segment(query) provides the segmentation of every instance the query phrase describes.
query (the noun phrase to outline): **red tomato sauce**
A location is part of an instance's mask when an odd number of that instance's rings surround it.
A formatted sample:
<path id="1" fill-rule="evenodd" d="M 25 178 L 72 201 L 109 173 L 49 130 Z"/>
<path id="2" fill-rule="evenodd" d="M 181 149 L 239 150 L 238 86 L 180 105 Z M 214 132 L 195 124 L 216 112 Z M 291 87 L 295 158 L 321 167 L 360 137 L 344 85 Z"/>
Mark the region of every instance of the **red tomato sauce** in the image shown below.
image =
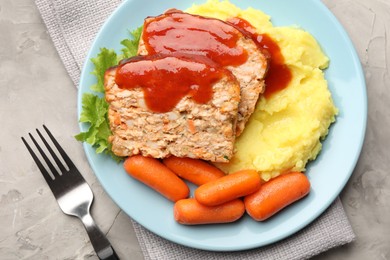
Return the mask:
<path id="1" fill-rule="evenodd" d="M 246 62 L 248 57 L 246 50 L 236 44 L 243 34 L 253 39 L 259 48 L 269 57 L 270 63 L 265 81 L 266 85 L 265 97 L 268 97 L 274 93 L 286 87 L 291 80 L 292 76 L 290 69 L 285 65 L 283 56 L 278 45 L 266 34 L 257 34 L 255 28 L 246 20 L 239 18 L 232 18 L 226 23 L 219 20 L 189 14 L 174 10 L 154 18 L 146 19 L 144 23 L 143 39 L 148 55 L 134 57 L 124 61 L 118 66 L 115 81 L 120 88 L 129 88 L 142 87 L 146 104 L 151 111 L 164 113 L 172 110 L 180 101 L 184 97 L 188 95 L 197 103 L 204 104 L 210 101 L 213 95 L 212 86 L 225 75 L 233 76 L 222 67 L 229 66 L 237 66 Z"/>
<path id="2" fill-rule="evenodd" d="M 209 102 L 212 98 L 213 93 L 212 88 L 213 84 L 218 81 L 225 75 L 233 77 L 231 73 L 222 67 L 231 65 L 235 66 L 245 63 L 248 57 L 247 53 L 242 47 L 238 46 L 237 42 L 241 34 L 237 29 L 222 21 L 184 13 L 178 10 L 174 10 L 157 17 L 146 19 L 144 23 L 143 40 L 149 56 L 140 56 L 131 58 L 118 65 L 115 82 L 121 88 L 128 88 L 141 87 L 144 93 L 145 101 L 149 109 L 155 112 L 167 112 L 173 109 L 183 97 L 190 95 L 195 102 L 202 104 Z"/>
<path id="3" fill-rule="evenodd" d="M 137 56 L 124 61 L 118 66 L 115 81 L 120 88 L 125 88 L 129 89 L 138 87 L 142 87 L 146 104 L 150 110 L 161 113 L 171 111 L 183 97 L 190 95 L 195 102 L 203 104 L 209 102 L 212 98 L 213 94 L 212 85 L 219 80 L 225 75 L 232 76 L 227 70 L 203 56 L 195 55 L 187 55 L 179 53 L 169 55 L 159 54 L 144 56 Z"/>
<path id="4" fill-rule="evenodd" d="M 267 98 L 271 96 L 275 93 L 287 87 L 292 79 L 292 73 L 288 66 L 284 63 L 284 58 L 278 45 L 271 37 L 266 34 L 260 34 L 256 33 L 256 29 L 247 21 L 241 18 L 232 18 L 227 21 L 234 26 L 247 36 L 251 37 L 258 46 L 269 58 L 269 65 L 267 73 L 265 80 L 266 87 L 264 95 Z"/>
<path id="5" fill-rule="evenodd" d="M 167 54 L 176 52 L 180 52 L 192 54 L 203 55 L 223 66 L 233 65 L 234 66 L 242 64 L 246 62 L 248 56 L 246 50 L 236 44 L 241 35 L 234 27 L 220 20 L 207 18 L 178 11 L 173 11 L 152 19 L 146 19 L 143 32 L 143 39 L 146 48 L 149 54 L 162 53 Z"/>

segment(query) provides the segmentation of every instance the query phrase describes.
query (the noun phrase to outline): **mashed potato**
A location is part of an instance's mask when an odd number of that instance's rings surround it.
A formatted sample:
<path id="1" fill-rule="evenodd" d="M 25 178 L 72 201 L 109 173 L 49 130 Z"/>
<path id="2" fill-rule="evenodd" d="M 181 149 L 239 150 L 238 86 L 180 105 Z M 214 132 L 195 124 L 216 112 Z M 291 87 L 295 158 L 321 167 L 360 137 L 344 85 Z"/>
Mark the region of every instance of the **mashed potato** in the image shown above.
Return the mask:
<path id="1" fill-rule="evenodd" d="M 204 4 L 191 6 L 187 11 L 191 13 L 225 20 L 231 17 L 240 17 L 246 20 L 256 27 L 260 34 L 266 33 L 278 44 L 284 57 L 286 63 L 292 72 L 293 77 L 287 88 L 274 94 L 270 98 L 260 97 L 256 109 L 246 126 L 245 130 L 235 143 L 235 154 L 229 163 L 216 165 L 228 174 L 243 169 L 255 169 L 261 173 L 262 178 L 266 181 L 284 172 L 291 171 L 304 171 L 308 161 L 314 160 L 320 151 L 322 146 L 320 141 L 327 135 L 330 124 L 334 122 L 337 109 L 334 105 L 322 70 L 327 68 L 329 61 L 314 38 L 308 33 L 296 27 L 274 27 L 270 21 L 270 17 L 261 11 L 250 8 L 243 11 L 227 1 L 211 0 Z"/>

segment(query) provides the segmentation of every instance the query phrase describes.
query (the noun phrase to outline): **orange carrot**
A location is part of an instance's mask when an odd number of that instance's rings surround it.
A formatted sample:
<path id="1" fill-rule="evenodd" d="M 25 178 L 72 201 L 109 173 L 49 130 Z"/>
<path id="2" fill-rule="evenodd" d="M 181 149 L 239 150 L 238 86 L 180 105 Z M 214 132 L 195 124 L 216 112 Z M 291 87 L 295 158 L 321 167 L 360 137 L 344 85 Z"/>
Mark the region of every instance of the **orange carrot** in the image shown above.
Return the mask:
<path id="1" fill-rule="evenodd" d="M 261 221 L 265 220 L 290 204 L 300 199 L 309 193 L 310 189 L 310 184 L 308 178 L 302 173 L 294 172 L 281 175 L 262 185 L 258 191 L 245 197 L 244 200 L 247 213 L 254 219 L 257 221 Z"/>
<path id="2" fill-rule="evenodd" d="M 183 180 L 182 180 L 174 173 L 168 168 L 156 159 L 152 158 L 144 157 L 140 155 L 135 155 L 126 159 L 124 163 L 124 167 L 127 173 L 131 176 L 138 180 L 157 191 L 170 200 L 174 201 L 174 202 L 188 197 L 189 193 L 189 189 Z"/>
<path id="3" fill-rule="evenodd" d="M 207 224 L 226 223 L 233 222 L 239 219 L 245 212 L 245 207 L 243 201 L 240 199 L 236 199 L 220 205 L 218 206 L 206 206 L 199 203 L 196 199 L 191 198 L 177 201 L 174 206 L 174 216 L 175 220 L 181 224 L 190 225 L 203 224 Z"/>
<path id="4" fill-rule="evenodd" d="M 225 175 L 221 170 L 215 167 L 204 161 L 197 159 L 186 158 L 182 158 L 171 156 L 171 157 L 164 159 L 163 163 L 175 173 L 179 176 L 199 186 L 208 182 L 221 178 Z"/>
<path id="5" fill-rule="evenodd" d="M 196 133 L 196 128 L 194 122 L 194 120 L 190 119 L 187 120 L 188 126 L 188 128 L 191 133 L 194 134 Z"/>
<path id="6" fill-rule="evenodd" d="M 198 202 L 207 206 L 214 206 L 222 204 L 229 201 L 252 193 L 256 191 L 260 188 L 261 184 L 261 179 L 258 173 L 254 170 L 243 170 L 223 177 L 214 181 L 205 184 L 199 187 L 195 191 L 195 197 Z"/>

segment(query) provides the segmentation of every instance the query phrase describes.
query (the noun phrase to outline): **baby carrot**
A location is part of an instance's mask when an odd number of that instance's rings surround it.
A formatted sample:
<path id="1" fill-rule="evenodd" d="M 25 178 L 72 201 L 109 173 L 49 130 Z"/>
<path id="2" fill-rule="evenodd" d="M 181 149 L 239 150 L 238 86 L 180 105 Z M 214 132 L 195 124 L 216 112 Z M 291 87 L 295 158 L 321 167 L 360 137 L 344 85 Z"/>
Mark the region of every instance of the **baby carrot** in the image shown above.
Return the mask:
<path id="1" fill-rule="evenodd" d="M 207 206 L 214 206 L 222 204 L 226 202 L 252 193 L 256 191 L 260 188 L 261 183 L 261 179 L 258 173 L 254 170 L 242 170 L 225 176 L 214 181 L 212 181 L 202 185 L 195 190 L 195 197 L 198 202 Z"/>
<path id="2" fill-rule="evenodd" d="M 277 177 L 262 185 L 258 191 L 245 197 L 244 201 L 247 213 L 254 219 L 257 221 L 261 221 L 265 220 L 290 204 L 300 199 L 309 193 L 310 189 L 310 184 L 308 178 L 302 173 L 294 172 L 292 173 L 288 173 Z"/>
<path id="3" fill-rule="evenodd" d="M 140 155 L 135 155 L 126 159 L 124 163 L 124 167 L 126 171 L 129 175 L 145 184 L 158 192 L 170 200 L 174 201 L 174 202 L 188 197 L 189 193 L 189 189 L 185 182 L 181 179 L 158 160 L 153 158 L 144 157 Z"/>
<path id="4" fill-rule="evenodd" d="M 215 167 L 204 161 L 197 159 L 186 158 L 182 158 L 171 156 L 171 157 L 164 159 L 163 163 L 175 173 L 179 176 L 199 186 L 208 182 L 221 178 L 225 175 L 221 170 Z"/>
<path id="5" fill-rule="evenodd" d="M 175 220 L 181 224 L 190 225 L 203 224 L 207 224 L 226 223 L 233 222 L 239 219 L 245 212 L 245 207 L 243 201 L 240 199 L 236 199 L 225 203 L 218 206 L 206 206 L 199 203 L 196 199 L 191 198 L 177 201 L 174 206 L 174 216 Z"/>

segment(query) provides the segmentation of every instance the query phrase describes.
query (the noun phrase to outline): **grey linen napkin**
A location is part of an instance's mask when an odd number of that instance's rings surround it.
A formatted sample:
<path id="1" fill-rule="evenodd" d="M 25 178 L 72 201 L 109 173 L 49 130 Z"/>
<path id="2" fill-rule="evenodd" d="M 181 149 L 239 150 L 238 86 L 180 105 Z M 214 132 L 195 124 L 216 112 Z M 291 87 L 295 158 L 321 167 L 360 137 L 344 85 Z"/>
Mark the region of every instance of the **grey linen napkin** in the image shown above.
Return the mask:
<path id="1" fill-rule="evenodd" d="M 314 256 L 329 249 L 349 243 L 356 238 L 346 216 L 340 200 L 336 199 L 334 203 L 314 222 L 294 235 L 282 241 L 268 246 L 246 251 L 225 253 L 204 251 L 190 248 L 170 242 L 152 233 L 133 221 L 133 225 L 142 250 L 146 259 L 208 259 L 212 260 L 225 259 L 306 259 Z M 35 0 L 37 6 L 47 27 L 49 33 L 69 75 L 77 87 L 78 85 L 82 66 L 93 39 L 101 26 L 114 9 L 120 4 L 121 0 L 90 0 L 86 1 L 72 0 Z"/>

